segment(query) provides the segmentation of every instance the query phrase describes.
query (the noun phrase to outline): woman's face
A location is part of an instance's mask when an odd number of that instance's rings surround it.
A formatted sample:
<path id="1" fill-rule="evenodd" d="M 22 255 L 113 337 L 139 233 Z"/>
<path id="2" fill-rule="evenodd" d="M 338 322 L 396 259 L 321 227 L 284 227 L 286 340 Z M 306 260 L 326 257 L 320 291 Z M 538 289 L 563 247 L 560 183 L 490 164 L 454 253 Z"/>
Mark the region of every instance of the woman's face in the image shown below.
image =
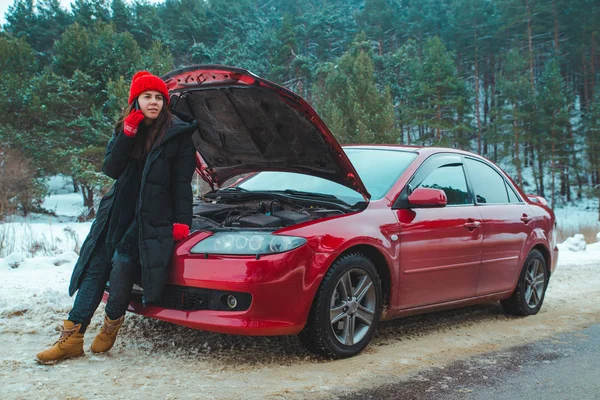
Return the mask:
<path id="1" fill-rule="evenodd" d="M 143 113 L 146 119 L 151 120 L 156 120 L 158 117 L 163 107 L 164 101 L 163 95 L 157 91 L 144 91 L 138 98 L 139 108 Z"/>

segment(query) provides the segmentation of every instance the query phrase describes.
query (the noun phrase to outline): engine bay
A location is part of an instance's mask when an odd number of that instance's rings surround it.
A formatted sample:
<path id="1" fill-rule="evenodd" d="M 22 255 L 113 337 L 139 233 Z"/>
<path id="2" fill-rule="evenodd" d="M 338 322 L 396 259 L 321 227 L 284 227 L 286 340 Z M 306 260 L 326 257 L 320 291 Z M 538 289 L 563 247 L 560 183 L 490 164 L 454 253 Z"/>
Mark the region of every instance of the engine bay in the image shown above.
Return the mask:
<path id="1" fill-rule="evenodd" d="M 218 230 L 222 228 L 229 228 L 273 230 L 327 217 L 343 215 L 346 211 L 333 207 L 326 207 L 317 202 L 300 201 L 296 199 L 289 201 L 283 198 L 267 197 L 259 199 L 247 199 L 236 197 L 232 198 L 217 196 L 206 197 L 194 199 L 192 230 Z"/>

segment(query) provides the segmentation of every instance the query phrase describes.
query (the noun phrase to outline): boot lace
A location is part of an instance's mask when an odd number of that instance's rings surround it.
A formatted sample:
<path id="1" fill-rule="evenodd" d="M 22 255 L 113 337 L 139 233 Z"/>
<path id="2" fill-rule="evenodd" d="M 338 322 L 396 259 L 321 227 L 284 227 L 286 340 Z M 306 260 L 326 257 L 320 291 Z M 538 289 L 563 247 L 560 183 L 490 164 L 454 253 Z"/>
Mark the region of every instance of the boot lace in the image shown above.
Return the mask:
<path id="1" fill-rule="evenodd" d="M 104 333 L 110 336 L 120 327 L 122 322 L 122 318 L 119 318 L 111 323 L 107 321 L 103 324 L 101 331 L 101 333 Z"/>
<path id="2" fill-rule="evenodd" d="M 59 340 L 54 343 L 54 345 L 59 344 L 59 345 L 63 344 L 66 340 L 68 340 L 71 335 L 75 332 L 75 329 L 68 330 L 64 329 L 61 332 L 59 339 Z"/>

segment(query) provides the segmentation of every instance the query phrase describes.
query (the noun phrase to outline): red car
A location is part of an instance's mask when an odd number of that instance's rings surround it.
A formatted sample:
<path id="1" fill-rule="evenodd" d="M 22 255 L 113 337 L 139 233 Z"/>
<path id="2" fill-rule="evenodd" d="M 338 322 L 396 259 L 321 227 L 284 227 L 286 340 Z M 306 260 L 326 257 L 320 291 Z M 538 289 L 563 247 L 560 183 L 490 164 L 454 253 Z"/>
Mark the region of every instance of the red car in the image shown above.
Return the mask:
<path id="1" fill-rule="evenodd" d="M 129 311 L 197 329 L 244 335 L 298 335 L 307 349 L 336 359 L 356 355 L 368 345 L 380 320 L 485 302 L 500 301 L 507 314 L 535 315 L 542 305 L 548 281 L 556 266 L 558 252 L 555 239 L 555 217 L 542 198 L 525 195 L 500 168 L 476 154 L 453 149 L 382 145 L 340 146 L 318 115 L 303 99 L 288 90 L 241 69 L 215 65 L 185 67 L 165 75 L 174 110 L 195 116 L 199 127 L 193 137 L 198 153 L 198 172 L 214 189 L 195 202 L 193 233 L 175 247 L 167 289 L 160 303 L 144 307 L 134 299 Z M 227 179 L 245 176 L 232 185 L 219 189 Z"/>

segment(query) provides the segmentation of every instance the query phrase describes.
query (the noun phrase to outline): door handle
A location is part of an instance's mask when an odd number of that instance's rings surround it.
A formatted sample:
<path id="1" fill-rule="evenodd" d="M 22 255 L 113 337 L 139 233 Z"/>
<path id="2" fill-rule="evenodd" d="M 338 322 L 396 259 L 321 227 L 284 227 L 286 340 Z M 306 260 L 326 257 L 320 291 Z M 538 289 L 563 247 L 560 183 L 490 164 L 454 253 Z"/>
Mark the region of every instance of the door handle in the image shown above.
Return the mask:
<path id="1" fill-rule="evenodd" d="M 476 229 L 480 227 L 481 223 L 480 221 L 476 221 L 470 218 L 469 218 L 465 224 L 464 223 L 464 227 L 472 231 L 472 230 Z"/>
<path id="2" fill-rule="evenodd" d="M 527 224 L 533 220 L 533 218 L 528 216 L 527 214 L 523 214 L 522 218 L 521 216 L 521 221 L 526 224 Z"/>

